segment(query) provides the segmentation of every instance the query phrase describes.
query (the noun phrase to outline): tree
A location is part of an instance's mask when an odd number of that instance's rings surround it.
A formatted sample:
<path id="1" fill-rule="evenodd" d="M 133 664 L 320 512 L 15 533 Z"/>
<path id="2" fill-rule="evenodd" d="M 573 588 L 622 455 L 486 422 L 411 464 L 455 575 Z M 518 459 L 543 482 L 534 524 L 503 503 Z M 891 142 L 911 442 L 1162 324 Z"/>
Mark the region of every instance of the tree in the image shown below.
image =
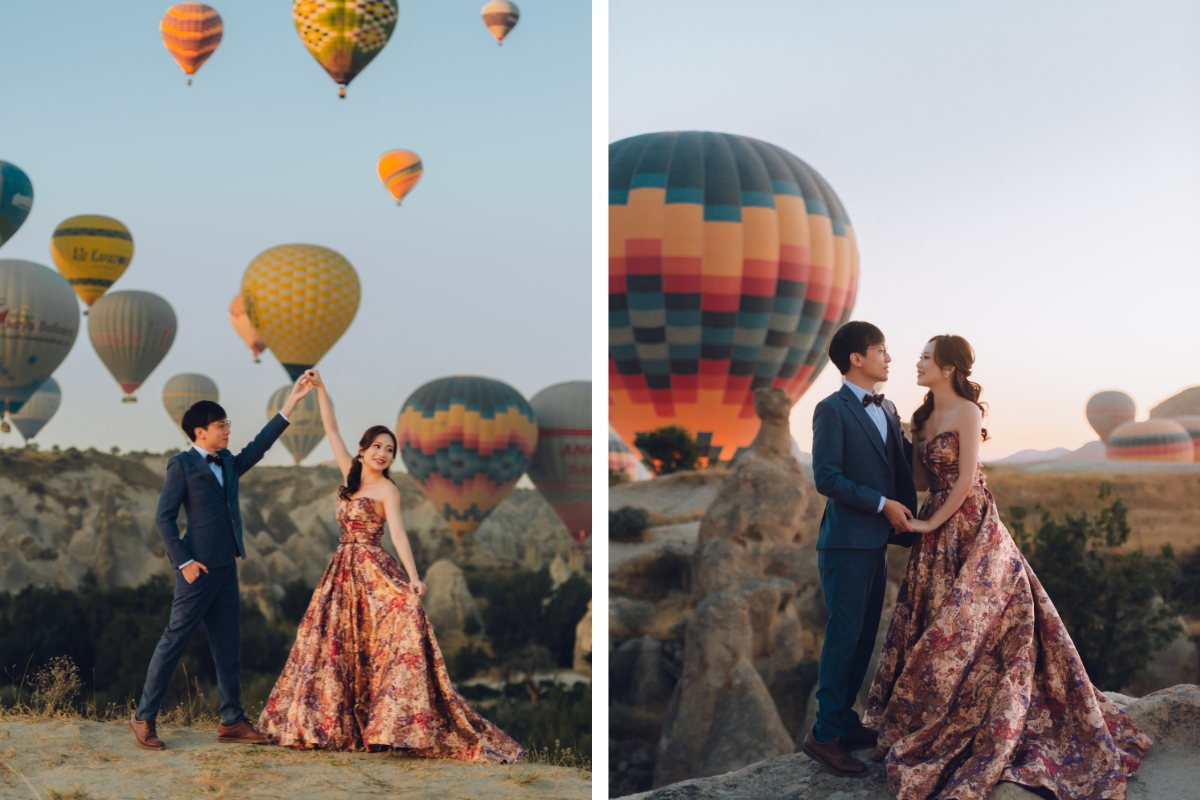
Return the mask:
<path id="1" fill-rule="evenodd" d="M 684 428 L 673 425 L 647 433 L 638 433 L 635 439 L 635 445 L 645 457 L 644 462 L 649 469 L 657 475 L 666 475 L 680 471 L 697 469 L 700 459 L 706 455 L 705 448 L 698 444 Z"/>

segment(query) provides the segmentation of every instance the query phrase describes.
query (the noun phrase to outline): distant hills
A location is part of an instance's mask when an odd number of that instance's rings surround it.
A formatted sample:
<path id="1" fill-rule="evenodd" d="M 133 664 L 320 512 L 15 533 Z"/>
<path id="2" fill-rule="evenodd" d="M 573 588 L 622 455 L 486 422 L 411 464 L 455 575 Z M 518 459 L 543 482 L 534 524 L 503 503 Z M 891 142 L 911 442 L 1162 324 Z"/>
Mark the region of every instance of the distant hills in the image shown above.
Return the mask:
<path id="1" fill-rule="evenodd" d="M 1186 416 L 1200 416 L 1200 385 L 1186 389 L 1160 403 L 1152 408 L 1149 413 L 1150 418 L 1172 418 Z"/>
<path id="2" fill-rule="evenodd" d="M 1001 459 L 990 460 L 986 463 L 997 464 L 1022 464 L 1055 460 L 1082 461 L 1105 460 L 1105 450 L 1103 442 L 1098 440 L 1087 443 L 1074 451 L 1067 448 L 1059 447 L 1048 450 L 1025 449 Z"/>

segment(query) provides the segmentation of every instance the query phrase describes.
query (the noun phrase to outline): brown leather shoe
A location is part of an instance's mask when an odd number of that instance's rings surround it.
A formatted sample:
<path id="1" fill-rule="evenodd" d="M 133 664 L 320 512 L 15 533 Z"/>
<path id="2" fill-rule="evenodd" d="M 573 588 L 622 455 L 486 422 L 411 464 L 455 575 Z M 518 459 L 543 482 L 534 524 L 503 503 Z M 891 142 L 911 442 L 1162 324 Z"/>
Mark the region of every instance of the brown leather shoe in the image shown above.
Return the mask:
<path id="1" fill-rule="evenodd" d="M 844 749 L 848 751 L 857 749 L 870 748 L 876 748 L 878 741 L 878 733 L 860 724 L 856 727 L 847 732 L 841 739 Z"/>
<path id="2" fill-rule="evenodd" d="M 244 719 L 232 726 L 218 725 L 218 741 L 224 743 L 265 744 L 269 742 L 268 737 L 256 730 L 252 724 Z"/>
<path id="3" fill-rule="evenodd" d="M 157 735 L 155 718 L 145 721 L 136 720 L 136 712 L 128 721 L 128 726 L 134 736 L 138 746 L 145 749 L 162 751 L 166 749 L 165 744 Z"/>
<path id="4" fill-rule="evenodd" d="M 836 738 L 826 743 L 818 742 L 810 729 L 805 739 L 803 745 L 804 752 L 835 775 L 842 777 L 861 777 L 867 774 L 867 766 L 856 759 L 843 749 L 841 738 Z"/>

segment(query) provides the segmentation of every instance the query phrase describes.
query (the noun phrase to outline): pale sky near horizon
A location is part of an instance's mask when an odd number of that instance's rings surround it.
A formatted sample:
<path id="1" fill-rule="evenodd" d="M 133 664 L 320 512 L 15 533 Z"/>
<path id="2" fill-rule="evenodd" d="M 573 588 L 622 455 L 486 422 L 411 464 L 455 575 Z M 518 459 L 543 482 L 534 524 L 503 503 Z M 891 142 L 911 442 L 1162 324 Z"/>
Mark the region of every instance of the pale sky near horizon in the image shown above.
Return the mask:
<path id="1" fill-rule="evenodd" d="M 857 234 L 863 272 L 854 316 L 883 328 L 894 360 L 886 391 L 906 417 L 921 402 L 913 365 L 929 336 L 950 331 L 965 336 L 977 350 L 975 374 L 991 407 L 984 457 L 997 458 L 1025 448 L 1077 447 L 1096 438 L 1083 416 L 1084 403 L 1094 391 L 1116 387 L 1134 396 L 1140 420 L 1155 403 L 1200 381 L 1200 270 L 1200 4 L 1180 2 L 955 3 L 690 2 L 612 0 L 610 7 L 610 140 L 661 130 L 714 130 L 751 136 L 785 147 L 825 176 L 844 204 Z M 838 388 L 840 375 L 830 365 L 792 411 L 793 436 L 808 451 L 814 403 Z"/>
<path id="2" fill-rule="evenodd" d="M 480 1 L 401 3 L 399 24 L 388 46 L 349 86 L 347 99 L 304 48 L 292 22 L 289 2 L 254 3 L 210 0 L 225 20 L 224 40 L 191 85 L 162 44 L 158 26 L 169 0 L 2 4 L 0 159 L 21 166 L 35 185 L 32 214 L 0 255 L 50 265 L 49 235 L 62 219 L 81 213 L 107 214 L 129 226 L 137 246 L 131 266 L 114 288 L 154 291 L 172 303 L 180 322 L 176 343 L 130 404 L 120 403 L 121 392 L 86 339 L 86 323 L 56 378 L 63 388 L 63 407 L 36 440 L 42 445 L 161 450 L 184 443 L 159 399 L 164 381 L 180 372 L 201 372 L 215 379 L 235 427 L 230 446 L 237 449 L 263 426 L 268 396 L 289 378 L 269 352 L 257 367 L 229 324 L 227 310 L 250 260 L 273 245 L 297 242 L 325 245 L 349 258 L 364 289 L 355 323 L 317 366 L 324 372 L 347 440 L 373 423 L 394 426 L 402 401 L 425 381 L 451 374 L 479 374 L 505 380 L 529 398 L 548 385 L 590 377 L 590 288 L 591 6 L 583 0 L 521 0 L 521 21 L 500 48 L 480 20 Z M 374 173 L 377 158 L 394 147 L 415 150 L 426 167 L 421 182 L 398 209 Z M 282 446 L 276 446 L 265 463 L 292 463 Z M 306 464 L 332 457 L 324 441 Z M 16 431 L 0 437 L 0 447 L 21 444 Z"/>

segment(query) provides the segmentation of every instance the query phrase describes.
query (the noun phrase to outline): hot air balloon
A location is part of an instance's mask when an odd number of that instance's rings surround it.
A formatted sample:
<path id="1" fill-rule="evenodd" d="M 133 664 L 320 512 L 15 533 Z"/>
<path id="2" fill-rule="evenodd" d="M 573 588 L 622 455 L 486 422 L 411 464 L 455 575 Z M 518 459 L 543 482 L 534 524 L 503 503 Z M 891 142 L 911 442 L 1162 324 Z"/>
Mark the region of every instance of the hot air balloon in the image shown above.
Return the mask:
<path id="1" fill-rule="evenodd" d="M 760 425 L 754 411 L 754 389 L 781 387 L 795 403 L 823 369 L 828 338 L 851 315 L 860 274 L 854 233 L 842 204 L 827 183 L 808 165 L 779 147 L 746 137 L 706 132 L 647 133 L 609 145 L 610 381 L 610 422 L 631 449 L 637 434 L 672 425 L 684 426 L 706 449 L 708 461 L 727 461 L 751 443 Z"/>
<path id="2" fill-rule="evenodd" d="M 254 363 L 260 363 L 259 355 L 265 350 L 266 346 L 258 334 L 245 311 L 242 295 L 239 293 L 231 302 L 229 314 L 231 323 L 235 331 L 251 351 L 254 357 Z"/>
<path id="3" fill-rule="evenodd" d="M 576 543 L 581 544 L 592 534 L 591 503 L 592 494 L 591 381 L 573 381 L 553 385 L 541 391 L 531 399 L 530 404 L 535 414 L 538 427 L 538 445 L 528 470 L 531 481 L 567 527 Z"/>
<path id="4" fill-rule="evenodd" d="M 263 252 L 247 267 L 242 280 L 242 296 L 245 309 L 252 325 L 268 348 L 274 353 L 292 379 L 296 380 L 332 347 L 353 321 L 360 301 L 360 285 L 354 268 L 342 255 L 330 249 L 314 245 L 282 245 Z"/>
<path id="5" fill-rule="evenodd" d="M 1200 416 L 1183 416 L 1170 418 L 1181 426 L 1187 431 L 1193 442 L 1194 454 L 1194 461 L 1200 462 Z"/>
<path id="6" fill-rule="evenodd" d="M 21 408 L 59 366 L 70 350 L 77 336 L 80 320 L 78 303 L 68 283 L 56 271 L 44 266 L 23 260 L 0 260 L 0 410 L 11 414 L 18 412 Z"/>
<path id="7" fill-rule="evenodd" d="M 399 11 L 397 0 L 294 0 L 292 10 L 294 23 L 303 44 L 339 87 L 339 97 L 344 98 L 346 87 L 379 53 L 388 42 L 398 21 Z"/>
<path id="8" fill-rule="evenodd" d="M 121 291 L 107 294 L 95 302 L 89 316 L 89 336 L 99 357 L 119 384 L 124 394 L 122 402 L 136 402 L 135 392 L 167 354 L 174 340 L 177 328 L 176 314 L 166 300 L 152 293 L 140 291 Z"/>
<path id="9" fill-rule="evenodd" d="M 608 435 L 608 468 L 610 472 L 616 471 L 622 473 L 625 481 L 635 481 L 648 480 L 653 477 L 634 452 L 624 442 L 616 431 L 610 425 Z"/>
<path id="10" fill-rule="evenodd" d="M 433 380 L 416 389 L 403 405 L 397 424 L 398 447 L 407 470 L 446 520 L 460 542 L 483 522 L 492 509 L 507 495 L 530 464 L 537 445 L 538 426 L 529 403 L 512 387 L 495 379 L 457 376 Z"/>
<path id="11" fill-rule="evenodd" d="M 55 264 L 83 302 L 90 307 L 105 293 L 127 268 L 133 256 L 134 246 L 131 234 L 122 223 L 109 217 L 97 215 L 79 215 L 63 221 L 52 234 L 50 249 Z"/>
<path id="12" fill-rule="evenodd" d="M 289 425 L 279 439 L 290 453 L 298 466 L 315 448 L 325 436 L 323 424 L 319 408 L 317 393 L 315 391 L 308 394 L 298 402 L 289 418 Z M 289 384 L 280 388 L 272 394 L 268 402 L 266 411 L 268 420 L 274 417 L 282 408 L 293 387 Z"/>
<path id="13" fill-rule="evenodd" d="M 50 376 L 41 385 L 23 405 L 19 411 L 8 417 L 17 428 L 26 442 L 34 438 L 55 414 L 61 404 L 61 390 L 54 378 Z"/>
<path id="14" fill-rule="evenodd" d="M 219 402 L 219 391 L 215 382 L 205 375 L 192 373 L 182 373 L 174 376 L 167 381 L 163 389 L 163 401 L 166 411 L 181 431 L 183 416 L 192 405 L 202 400 Z"/>
<path id="15" fill-rule="evenodd" d="M 377 169 L 380 178 L 399 206 L 407 194 L 417 185 L 423 173 L 423 166 L 419 156 L 411 151 L 405 150 L 390 150 L 378 160 Z"/>
<path id="16" fill-rule="evenodd" d="M 27 175 L 19 168 L 8 162 L 0 161 L 0 246 L 12 238 L 29 214 L 33 203 L 33 191 L 32 184 Z"/>
<path id="17" fill-rule="evenodd" d="M 1118 426 L 1135 419 L 1136 411 L 1134 400 L 1124 392 L 1108 390 L 1096 393 L 1087 402 L 1085 413 L 1088 422 L 1103 442 L 1107 442 L 1110 435 Z"/>
<path id="18" fill-rule="evenodd" d="M 159 24 L 164 44 L 173 57 L 188 77 L 187 84 L 192 85 L 192 77 L 218 47 L 223 35 L 223 22 L 215 9 L 199 2 L 183 2 L 169 8 Z"/>
<path id="19" fill-rule="evenodd" d="M 1194 461 L 1194 446 L 1191 436 L 1185 428 L 1176 421 L 1167 419 L 1151 419 L 1139 422 L 1125 422 L 1111 431 L 1106 442 L 1106 457 L 1112 460 L 1190 462 Z"/>
<path id="20" fill-rule="evenodd" d="M 481 14 L 484 24 L 500 45 L 519 20 L 519 9 L 515 4 L 506 0 L 490 0 L 482 9 Z"/>

